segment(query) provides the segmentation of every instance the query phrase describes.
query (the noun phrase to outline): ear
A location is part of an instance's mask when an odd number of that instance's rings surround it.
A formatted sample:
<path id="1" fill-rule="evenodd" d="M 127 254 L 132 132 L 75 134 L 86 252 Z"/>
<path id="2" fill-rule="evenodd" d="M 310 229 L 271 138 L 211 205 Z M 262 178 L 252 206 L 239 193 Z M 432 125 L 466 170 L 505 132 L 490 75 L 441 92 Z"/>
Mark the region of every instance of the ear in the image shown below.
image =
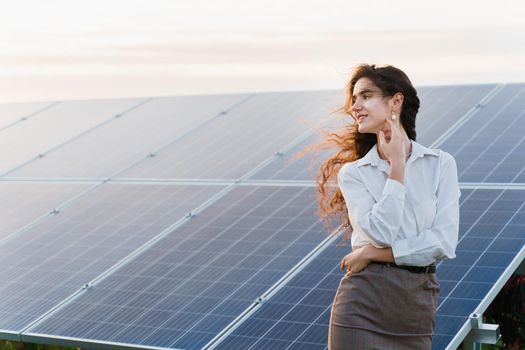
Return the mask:
<path id="1" fill-rule="evenodd" d="M 401 92 L 397 92 L 392 96 L 391 101 L 391 105 L 392 103 L 391 109 L 396 112 L 400 112 L 402 108 L 402 105 L 404 100 L 404 96 Z"/>

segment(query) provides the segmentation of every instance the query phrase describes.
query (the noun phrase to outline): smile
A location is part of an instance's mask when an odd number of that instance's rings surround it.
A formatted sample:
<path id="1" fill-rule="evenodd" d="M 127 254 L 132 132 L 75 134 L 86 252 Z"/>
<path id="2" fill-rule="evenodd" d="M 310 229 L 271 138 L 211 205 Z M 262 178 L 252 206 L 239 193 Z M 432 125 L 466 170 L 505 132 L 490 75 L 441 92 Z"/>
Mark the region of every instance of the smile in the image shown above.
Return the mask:
<path id="1" fill-rule="evenodd" d="M 357 118 L 357 122 L 361 122 L 362 120 L 366 118 L 366 115 L 359 115 Z"/>

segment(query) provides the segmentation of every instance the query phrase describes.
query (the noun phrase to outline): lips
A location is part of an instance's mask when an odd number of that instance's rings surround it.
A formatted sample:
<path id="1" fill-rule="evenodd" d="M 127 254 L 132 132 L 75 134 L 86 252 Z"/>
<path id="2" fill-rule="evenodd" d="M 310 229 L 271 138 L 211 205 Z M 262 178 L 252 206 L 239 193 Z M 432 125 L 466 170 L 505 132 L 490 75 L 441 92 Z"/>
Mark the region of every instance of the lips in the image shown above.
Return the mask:
<path id="1" fill-rule="evenodd" d="M 357 118 L 357 122 L 360 123 L 363 119 L 367 117 L 367 115 L 361 114 L 362 115 L 358 115 Z"/>

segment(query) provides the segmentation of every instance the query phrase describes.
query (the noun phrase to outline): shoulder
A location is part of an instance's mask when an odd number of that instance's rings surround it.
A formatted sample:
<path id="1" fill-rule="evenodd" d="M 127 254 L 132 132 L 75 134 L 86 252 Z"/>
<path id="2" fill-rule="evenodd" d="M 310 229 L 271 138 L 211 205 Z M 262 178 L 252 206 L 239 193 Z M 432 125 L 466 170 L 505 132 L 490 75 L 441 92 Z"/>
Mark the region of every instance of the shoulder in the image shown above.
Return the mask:
<path id="1" fill-rule="evenodd" d="M 456 163 L 456 161 L 454 157 L 449 153 L 443 150 L 439 149 L 437 149 L 433 150 L 437 152 L 440 159 L 440 163 L 442 167 L 449 166 L 453 164 L 455 165 Z"/>
<path id="2" fill-rule="evenodd" d="M 357 174 L 357 164 L 358 160 L 353 161 L 349 162 L 343 164 L 337 174 L 337 178 L 340 183 L 343 179 L 355 178 Z"/>
<path id="3" fill-rule="evenodd" d="M 437 166 L 439 170 L 436 169 L 440 175 L 439 174 L 439 178 L 447 178 L 452 176 L 458 178 L 458 171 L 456 161 L 454 157 L 449 153 L 443 150 L 436 149 L 439 155 L 439 161 Z"/>
<path id="4" fill-rule="evenodd" d="M 338 176 L 339 175 L 350 173 L 354 173 L 356 171 L 358 164 L 359 159 L 353 161 L 347 162 L 343 164 L 338 172 Z"/>
<path id="5" fill-rule="evenodd" d="M 439 167 L 448 166 L 453 163 L 455 164 L 455 160 L 453 156 L 448 152 L 438 148 L 429 148 L 418 144 L 418 147 L 423 150 L 421 151 L 427 160 L 430 160 L 432 164 L 434 164 Z"/>

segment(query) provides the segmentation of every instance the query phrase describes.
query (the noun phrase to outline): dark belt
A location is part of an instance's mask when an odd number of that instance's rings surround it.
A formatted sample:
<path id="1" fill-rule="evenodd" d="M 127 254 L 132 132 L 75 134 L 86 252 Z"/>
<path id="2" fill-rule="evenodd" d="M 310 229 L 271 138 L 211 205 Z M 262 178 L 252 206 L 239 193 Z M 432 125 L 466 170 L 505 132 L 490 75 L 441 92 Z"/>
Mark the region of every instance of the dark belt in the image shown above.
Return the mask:
<path id="1" fill-rule="evenodd" d="M 406 270 L 413 273 L 435 273 L 436 269 L 436 267 L 435 263 L 433 263 L 427 266 L 414 266 L 402 265 L 398 265 L 394 263 L 380 262 L 373 262 L 375 263 L 397 268 Z"/>

